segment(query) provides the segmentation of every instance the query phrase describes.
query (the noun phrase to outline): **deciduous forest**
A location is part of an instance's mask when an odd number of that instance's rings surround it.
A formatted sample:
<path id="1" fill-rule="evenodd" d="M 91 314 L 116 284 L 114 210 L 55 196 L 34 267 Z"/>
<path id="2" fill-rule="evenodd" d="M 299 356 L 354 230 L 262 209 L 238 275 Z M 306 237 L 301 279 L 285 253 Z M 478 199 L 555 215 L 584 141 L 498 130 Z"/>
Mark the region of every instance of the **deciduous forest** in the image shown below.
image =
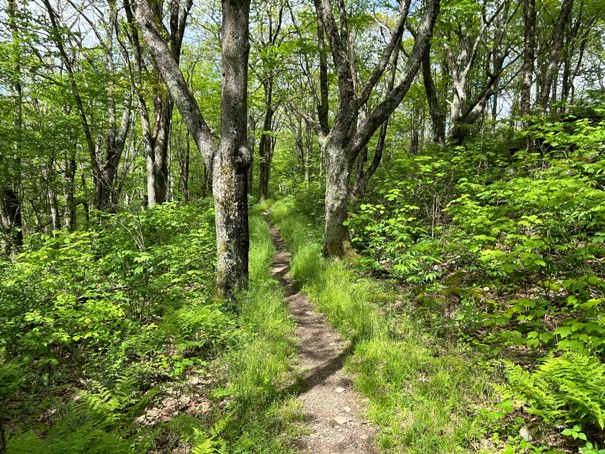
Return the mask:
<path id="1" fill-rule="evenodd" d="M 125 453 L 605 453 L 605 0 L 0 0 L 0 454 Z"/>

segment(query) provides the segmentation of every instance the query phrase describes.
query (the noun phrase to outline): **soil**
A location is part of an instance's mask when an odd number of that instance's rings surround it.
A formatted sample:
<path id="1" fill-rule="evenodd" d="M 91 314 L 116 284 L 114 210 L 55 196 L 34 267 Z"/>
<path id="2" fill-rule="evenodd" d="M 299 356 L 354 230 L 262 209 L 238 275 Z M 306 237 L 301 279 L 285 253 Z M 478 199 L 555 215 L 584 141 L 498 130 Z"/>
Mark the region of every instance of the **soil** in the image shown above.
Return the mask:
<path id="1" fill-rule="evenodd" d="M 304 382 L 304 388 L 298 398 L 302 405 L 306 423 L 310 433 L 297 439 L 296 448 L 303 453 L 326 454 L 375 453 L 374 440 L 377 431 L 364 417 L 363 401 L 353 388 L 352 380 L 343 373 L 343 363 L 348 347 L 335 330 L 329 326 L 324 316 L 316 312 L 305 293 L 296 293 L 292 286 L 292 279 L 289 273 L 291 254 L 287 252 L 275 226 L 270 225 L 270 233 L 277 249 L 272 266 L 272 275 L 280 281 L 285 288 L 287 296 L 286 300 L 296 325 L 298 356 Z"/>

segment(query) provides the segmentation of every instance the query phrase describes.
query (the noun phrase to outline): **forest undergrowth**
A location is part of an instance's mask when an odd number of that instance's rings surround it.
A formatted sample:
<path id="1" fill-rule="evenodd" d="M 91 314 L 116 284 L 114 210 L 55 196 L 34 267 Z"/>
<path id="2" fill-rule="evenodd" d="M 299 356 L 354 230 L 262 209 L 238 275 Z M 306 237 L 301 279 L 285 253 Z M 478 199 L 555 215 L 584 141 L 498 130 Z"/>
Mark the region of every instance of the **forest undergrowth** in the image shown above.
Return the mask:
<path id="1" fill-rule="evenodd" d="M 0 320 L 0 369 L 2 421 L 8 453 L 191 452 L 195 453 L 288 452 L 300 417 L 292 393 L 298 381 L 292 367 L 294 362 L 293 325 L 282 302 L 282 289 L 269 273 L 274 250 L 266 224 L 257 210 L 251 217 L 250 290 L 238 298 L 237 307 L 214 299 L 214 243 L 213 212 L 207 205 L 179 207 L 173 203 L 136 214 L 124 213 L 109 217 L 87 232 L 59 233 L 55 236 L 32 236 L 21 255 L 1 263 Z"/>
<path id="2" fill-rule="evenodd" d="M 605 452 L 603 383 L 605 345 L 603 307 L 605 300 L 604 243 L 605 221 L 605 167 L 603 110 L 595 107 L 552 118 L 536 117 L 528 119 L 530 126 L 518 132 L 483 133 L 461 145 L 441 149 L 429 146 L 420 154 L 394 153 L 388 166 L 382 167 L 367 198 L 354 204 L 354 213 L 349 222 L 352 242 L 361 254 L 354 266 L 363 273 L 392 280 L 399 286 L 400 302 L 386 306 L 397 314 L 395 324 L 403 326 L 410 316 L 419 332 L 467 351 L 480 362 L 476 365 L 492 376 L 484 391 L 496 405 L 479 409 L 461 406 L 456 409 L 488 423 L 489 452 Z"/>
<path id="3" fill-rule="evenodd" d="M 460 145 L 443 148 L 428 145 L 418 154 L 393 151 L 375 177 L 365 199 L 352 201 L 353 213 L 348 222 L 352 243 L 359 253 L 349 264 L 322 260 L 320 186 L 299 189 L 273 206 L 272 215 L 294 254 L 292 270 L 296 284 L 305 290 L 354 347 L 347 367 L 357 375 L 357 387 L 371 399 L 370 417 L 381 426 L 380 445 L 387 450 L 411 452 L 605 453 L 604 347 L 605 243 L 605 123 L 602 109 L 594 107 L 559 116 L 527 118 L 528 127 L 519 131 L 482 132 Z"/>
<path id="4" fill-rule="evenodd" d="M 529 128 L 481 133 L 457 146 L 425 146 L 418 154 L 391 151 L 363 200 L 352 201 L 348 227 L 358 256 L 349 261 L 332 261 L 322 258 L 322 186 L 315 183 L 289 185 L 290 193 L 271 205 L 271 215 L 293 255 L 291 269 L 295 288 L 304 290 L 351 344 L 346 369 L 354 376 L 357 389 L 368 398 L 368 416 L 379 427 L 378 446 L 386 452 L 573 453 L 605 453 L 605 317 L 605 249 L 605 112 L 595 107 L 571 116 L 528 118 Z M 110 452 L 279 453 L 293 451 L 293 440 L 302 429 L 301 412 L 294 396 L 300 387 L 295 365 L 294 326 L 288 314 L 280 284 L 269 276 L 274 249 L 261 213 L 269 204 L 255 207 L 251 215 L 250 289 L 230 304 L 214 298 L 215 238 L 212 208 L 206 202 L 195 205 L 166 204 L 138 213 L 125 212 L 104 216 L 84 231 L 29 235 L 20 253 L 0 261 L 0 425 L 10 453 Z"/>

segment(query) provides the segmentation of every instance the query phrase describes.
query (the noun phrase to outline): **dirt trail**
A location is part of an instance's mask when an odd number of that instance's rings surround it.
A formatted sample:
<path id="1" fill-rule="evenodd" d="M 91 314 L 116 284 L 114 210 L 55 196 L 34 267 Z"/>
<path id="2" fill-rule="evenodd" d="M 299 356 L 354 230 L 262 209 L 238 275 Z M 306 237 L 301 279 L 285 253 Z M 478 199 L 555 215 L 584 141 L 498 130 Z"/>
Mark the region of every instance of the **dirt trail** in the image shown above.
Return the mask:
<path id="1" fill-rule="evenodd" d="M 296 325 L 296 334 L 298 338 L 299 362 L 302 369 L 306 389 L 297 397 L 302 403 L 306 422 L 311 431 L 309 435 L 300 437 L 296 445 L 301 452 L 318 454 L 357 453 L 377 453 L 372 443 L 377 430 L 363 418 L 363 411 L 359 404 L 361 400 L 359 396 L 352 388 L 352 381 L 343 374 L 342 369 L 347 346 L 341 339 L 336 331 L 328 325 L 323 315 L 315 312 L 306 295 L 294 291 L 291 284 L 290 267 L 291 254 L 287 252 L 276 228 L 271 224 L 270 233 L 277 250 L 272 266 L 272 275 L 281 281 L 286 290 L 288 305 Z"/>

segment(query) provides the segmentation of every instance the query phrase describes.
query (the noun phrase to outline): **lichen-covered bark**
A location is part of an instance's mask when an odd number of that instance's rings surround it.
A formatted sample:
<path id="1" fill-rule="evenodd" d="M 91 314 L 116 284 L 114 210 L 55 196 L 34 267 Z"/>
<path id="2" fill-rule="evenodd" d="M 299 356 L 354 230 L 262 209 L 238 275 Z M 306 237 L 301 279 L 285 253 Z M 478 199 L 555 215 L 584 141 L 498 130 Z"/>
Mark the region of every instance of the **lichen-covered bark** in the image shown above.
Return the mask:
<path id="1" fill-rule="evenodd" d="M 238 291 L 247 287 L 248 281 L 248 256 L 249 246 L 247 192 L 247 173 L 251 160 L 250 152 L 247 147 L 247 68 L 249 48 L 248 26 L 249 14 L 249 0 L 222 0 L 223 18 L 222 26 L 223 36 L 222 51 L 221 144 L 214 159 L 213 174 L 213 192 L 215 203 L 217 246 L 217 286 L 220 297 L 232 299 Z"/>
<path id="2" fill-rule="evenodd" d="M 248 283 L 248 259 L 249 243 L 247 197 L 247 166 L 235 163 L 230 155 L 235 152 L 229 145 L 223 144 L 216 156 L 213 175 L 213 193 L 214 197 L 217 253 L 217 292 L 220 297 L 227 300 L 232 300 L 239 291 L 246 288 Z"/>
<path id="3" fill-rule="evenodd" d="M 326 161 L 326 181 L 325 204 L 325 213 L 326 217 L 324 229 L 324 255 L 328 257 L 342 258 L 346 256 L 350 248 L 348 228 L 345 225 L 347 213 L 347 205 L 349 193 L 348 183 L 352 166 L 343 147 L 338 146 L 331 144 L 325 147 Z"/>

